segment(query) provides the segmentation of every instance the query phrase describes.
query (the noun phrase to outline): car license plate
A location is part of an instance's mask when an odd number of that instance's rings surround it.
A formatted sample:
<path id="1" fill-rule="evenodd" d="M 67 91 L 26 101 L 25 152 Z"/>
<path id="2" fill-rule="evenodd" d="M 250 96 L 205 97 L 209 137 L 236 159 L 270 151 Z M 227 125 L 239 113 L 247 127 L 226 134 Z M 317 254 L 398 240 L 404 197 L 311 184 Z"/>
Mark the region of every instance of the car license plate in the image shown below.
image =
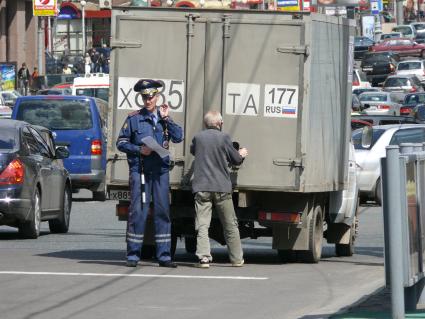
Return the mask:
<path id="1" fill-rule="evenodd" d="M 113 200 L 130 200 L 130 191 L 120 190 L 111 190 L 109 191 L 110 199 Z"/>
<path id="2" fill-rule="evenodd" d="M 373 70 L 373 67 L 364 67 L 363 70 L 364 72 L 368 72 Z"/>

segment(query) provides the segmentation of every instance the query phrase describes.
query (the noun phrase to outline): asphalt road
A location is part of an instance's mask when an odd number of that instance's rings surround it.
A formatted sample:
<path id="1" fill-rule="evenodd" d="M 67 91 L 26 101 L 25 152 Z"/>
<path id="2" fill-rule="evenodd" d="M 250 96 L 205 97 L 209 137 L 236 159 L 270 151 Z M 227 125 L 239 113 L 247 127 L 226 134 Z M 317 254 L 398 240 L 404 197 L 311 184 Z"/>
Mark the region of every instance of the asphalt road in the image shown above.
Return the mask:
<path id="1" fill-rule="evenodd" d="M 243 241 L 246 265 L 242 268 L 229 267 L 226 249 L 213 244 L 214 262 L 209 270 L 194 268 L 195 257 L 185 252 L 183 243 L 179 242 L 176 257 L 179 267 L 174 269 L 159 268 L 154 261 L 146 261 L 135 269 L 125 267 L 124 222 L 118 222 L 114 214 L 114 200 L 102 203 L 90 201 L 90 192 L 82 192 L 75 196 L 72 209 L 70 233 L 62 235 L 48 233 L 47 224 L 43 223 L 42 236 L 36 240 L 20 240 L 15 229 L 4 226 L 0 227 L 0 318 L 147 318 L 189 318 L 268 318 L 324 318 L 356 302 L 383 285 L 384 280 L 382 219 L 380 207 L 361 207 L 360 228 L 355 257 L 336 258 L 333 246 L 325 245 L 322 260 L 319 264 L 281 264 L 272 248 L 270 238 Z"/>

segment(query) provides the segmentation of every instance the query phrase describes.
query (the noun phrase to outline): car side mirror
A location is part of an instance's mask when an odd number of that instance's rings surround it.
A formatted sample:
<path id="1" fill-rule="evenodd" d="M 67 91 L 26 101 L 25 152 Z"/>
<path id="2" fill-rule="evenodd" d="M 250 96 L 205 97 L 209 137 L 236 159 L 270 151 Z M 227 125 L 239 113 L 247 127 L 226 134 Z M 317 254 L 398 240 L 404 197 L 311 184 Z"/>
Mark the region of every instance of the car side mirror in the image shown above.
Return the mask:
<path id="1" fill-rule="evenodd" d="M 58 159 L 63 159 L 68 158 L 70 154 L 68 149 L 66 147 L 62 146 L 57 146 L 55 150 L 55 154 L 56 154 L 55 158 Z"/>
<path id="2" fill-rule="evenodd" d="M 369 126 L 365 126 L 364 128 L 363 126 L 362 133 L 361 144 L 363 148 L 368 149 L 371 147 L 373 132 L 373 128 Z"/>

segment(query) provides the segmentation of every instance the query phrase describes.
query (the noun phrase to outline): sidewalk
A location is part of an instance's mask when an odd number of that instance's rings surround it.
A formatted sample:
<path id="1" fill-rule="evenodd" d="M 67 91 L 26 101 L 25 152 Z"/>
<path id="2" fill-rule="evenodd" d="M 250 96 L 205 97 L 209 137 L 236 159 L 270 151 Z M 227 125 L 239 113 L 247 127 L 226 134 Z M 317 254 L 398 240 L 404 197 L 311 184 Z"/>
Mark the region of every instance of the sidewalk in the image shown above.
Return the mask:
<path id="1" fill-rule="evenodd" d="M 340 314 L 329 317 L 333 319 L 391 319 L 391 295 L 389 289 L 385 288 L 380 288 L 374 293 L 373 293 L 364 300 L 355 305 L 347 307 L 346 311 Z M 407 312 L 405 318 L 425 318 L 425 310 L 418 310 L 414 312 Z"/>

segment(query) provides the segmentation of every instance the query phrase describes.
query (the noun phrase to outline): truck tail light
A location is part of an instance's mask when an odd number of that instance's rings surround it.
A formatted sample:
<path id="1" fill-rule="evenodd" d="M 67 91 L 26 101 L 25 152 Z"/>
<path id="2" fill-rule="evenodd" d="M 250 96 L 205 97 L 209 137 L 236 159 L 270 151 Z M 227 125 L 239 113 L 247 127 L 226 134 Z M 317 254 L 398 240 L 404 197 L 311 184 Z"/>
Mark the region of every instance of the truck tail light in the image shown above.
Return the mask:
<path id="1" fill-rule="evenodd" d="M 0 175 L 0 185 L 7 185 L 22 184 L 24 180 L 24 166 L 22 162 L 18 159 L 16 159 L 11 162 L 8 165 L 3 171 Z"/>
<path id="2" fill-rule="evenodd" d="M 377 105 L 377 107 L 378 109 L 387 110 L 391 108 L 389 105 Z"/>
<path id="3" fill-rule="evenodd" d="M 99 140 L 93 140 L 91 144 L 91 154 L 94 155 L 102 155 L 102 142 Z"/>
<path id="4" fill-rule="evenodd" d="M 411 93 L 417 92 L 417 91 L 416 87 L 412 87 L 409 91 Z"/>
<path id="5" fill-rule="evenodd" d="M 127 204 L 123 204 L 121 203 L 116 205 L 116 215 L 120 221 L 126 221 L 128 218 L 129 209 L 129 205 Z"/>
<path id="6" fill-rule="evenodd" d="M 297 212 L 293 213 L 275 212 L 270 212 L 260 211 L 258 217 L 260 221 L 268 221 L 279 222 L 296 223 L 300 223 L 301 221 L 301 214 Z"/>

